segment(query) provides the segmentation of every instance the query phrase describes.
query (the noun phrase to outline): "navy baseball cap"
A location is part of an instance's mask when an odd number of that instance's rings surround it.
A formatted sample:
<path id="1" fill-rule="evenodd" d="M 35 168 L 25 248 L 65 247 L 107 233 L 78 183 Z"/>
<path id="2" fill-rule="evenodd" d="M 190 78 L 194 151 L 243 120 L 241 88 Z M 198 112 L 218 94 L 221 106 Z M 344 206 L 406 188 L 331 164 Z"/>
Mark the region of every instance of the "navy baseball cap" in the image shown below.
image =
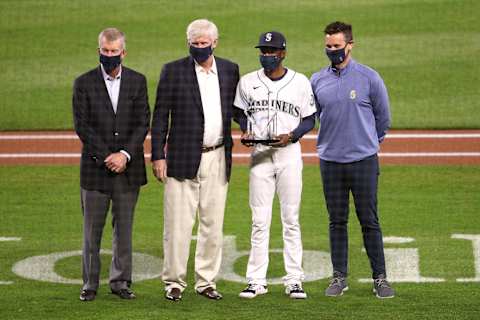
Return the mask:
<path id="1" fill-rule="evenodd" d="M 268 32 L 262 33 L 259 38 L 259 40 L 258 44 L 255 48 L 265 47 L 269 47 L 274 48 L 285 50 L 286 48 L 286 40 L 283 34 L 279 32 L 274 31 L 270 31 Z"/>

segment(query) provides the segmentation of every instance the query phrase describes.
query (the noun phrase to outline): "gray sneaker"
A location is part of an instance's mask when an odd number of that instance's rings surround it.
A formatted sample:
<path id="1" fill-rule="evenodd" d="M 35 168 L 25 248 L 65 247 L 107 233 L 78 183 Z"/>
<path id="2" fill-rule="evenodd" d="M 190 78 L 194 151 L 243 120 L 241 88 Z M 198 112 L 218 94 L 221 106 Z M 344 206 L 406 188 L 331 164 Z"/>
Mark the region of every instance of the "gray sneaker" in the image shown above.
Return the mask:
<path id="1" fill-rule="evenodd" d="M 375 293 L 377 298 L 385 299 L 386 298 L 392 298 L 396 295 L 394 290 L 386 279 L 384 275 L 379 275 L 379 277 L 375 279 L 374 280 L 373 293 Z"/>
<path id="2" fill-rule="evenodd" d="M 328 296 L 334 297 L 343 295 L 343 292 L 348 290 L 349 288 L 348 287 L 346 278 L 335 273 L 329 285 L 325 291 L 325 295 Z"/>

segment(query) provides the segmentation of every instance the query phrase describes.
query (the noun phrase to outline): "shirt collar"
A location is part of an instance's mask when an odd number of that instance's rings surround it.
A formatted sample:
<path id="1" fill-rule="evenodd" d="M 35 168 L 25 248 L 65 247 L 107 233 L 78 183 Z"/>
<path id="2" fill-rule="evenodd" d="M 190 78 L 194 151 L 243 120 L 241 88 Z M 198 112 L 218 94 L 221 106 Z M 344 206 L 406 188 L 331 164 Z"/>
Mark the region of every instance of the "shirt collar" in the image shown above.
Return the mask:
<path id="1" fill-rule="evenodd" d="M 100 64 L 103 77 L 105 81 L 111 81 L 115 79 L 109 75 L 104 69 L 103 65 L 101 64 Z M 120 68 L 119 72 L 115 78 L 116 79 L 121 79 L 122 70 L 122 66 L 120 64 Z"/>
<path id="2" fill-rule="evenodd" d="M 331 64 L 328 70 L 332 73 L 336 74 L 337 75 L 344 75 L 348 73 L 349 71 L 353 69 L 356 63 L 356 61 L 352 58 L 351 58 L 348 64 L 343 69 L 339 69 L 332 65 Z"/>
<path id="3" fill-rule="evenodd" d="M 203 67 L 194 60 L 195 65 L 195 69 L 197 73 L 201 73 L 202 72 L 206 74 L 211 73 L 215 74 L 215 75 L 219 74 L 217 73 L 217 69 L 216 62 L 214 56 L 212 56 L 213 58 L 212 66 L 207 73 Z"/>

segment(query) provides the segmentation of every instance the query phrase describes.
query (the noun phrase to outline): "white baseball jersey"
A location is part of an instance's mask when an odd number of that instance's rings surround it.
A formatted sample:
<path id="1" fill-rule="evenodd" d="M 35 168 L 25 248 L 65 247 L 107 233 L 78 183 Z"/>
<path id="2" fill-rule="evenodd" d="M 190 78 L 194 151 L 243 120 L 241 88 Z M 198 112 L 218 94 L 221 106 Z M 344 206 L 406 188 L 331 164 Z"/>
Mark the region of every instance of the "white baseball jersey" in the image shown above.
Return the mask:
<path id="1" fill-rule="evenodd" d="M 304 274 L 302 266 L 302 257 L 303 253 L 299 220 L 299 214 L 302 186 L 302 172 L 303 164 L 301 156 L 301 148 L 299 143 L 293 143 L 283 147 L 276 148 L 260 144 L 256 144 L 251 156 L 249 183 L 249 202 L 252 213 L 251 249 L 248 262 L 246 276 L 249 283 L 266 285 L 266 277 L 268 265 L 268 249 L 274 194 L 278 193 L 283 229 L 285 275 L 283 279 L 285 285 L 300 284 L 304 278 Z M 278 134 L 287 134 L 294 130 L 300 123 L 302 119 L 316 113 L 315 102 L 310 82 L 304 75 L 289 69 L 282 79 L 273 81 L 267 77 L 262 69 L 243 75 L 238 85 L 234 105 L 244 110 L 247 115 L 254 124 L 252 128 L 257 139 L 266 139 Z"/>
<path id="2" fill-rule="evenodd" d="M 252 129 L 254 134 L 257 138 L 266 139 L 279 134 L 287 134 L 296 128 L 303 118 L 311 115 L 316 112 L 315 102 L 310 82 L 307 77 L 302 74 L 289 69 L 282 79 L 273 81 L 266 76 L 263 69 L 260 69 L 242 76 L 238 85 L 234 105 L 239 108 L 244 110 L 253 123 Z"/>

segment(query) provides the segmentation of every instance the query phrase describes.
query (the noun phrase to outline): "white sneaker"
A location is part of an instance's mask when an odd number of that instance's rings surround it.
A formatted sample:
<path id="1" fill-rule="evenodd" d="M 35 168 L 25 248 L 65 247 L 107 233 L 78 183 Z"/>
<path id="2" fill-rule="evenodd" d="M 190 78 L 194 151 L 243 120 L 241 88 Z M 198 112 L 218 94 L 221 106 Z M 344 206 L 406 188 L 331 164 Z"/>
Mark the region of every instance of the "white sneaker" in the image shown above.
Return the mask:
<path id="1" fill-rule="evenodd" d="M 258 295 L 262 295 L 267 293 L 268 291 L 267 286 L 260 285 L 258 284 L 250 283 L 241 293 L 240 291 L 239 297 L 244 298 L 250 299 L 254 298 Z"/>
<path id="2" fill-rule="evenodd" d="M 290 298 L 295 299 L 305 299 L 307 298 L 307 294 L 304 291 L 301 284 L 300 283 L 296 283 L 294 284 L 286 285 L 285 292 Z"/>

